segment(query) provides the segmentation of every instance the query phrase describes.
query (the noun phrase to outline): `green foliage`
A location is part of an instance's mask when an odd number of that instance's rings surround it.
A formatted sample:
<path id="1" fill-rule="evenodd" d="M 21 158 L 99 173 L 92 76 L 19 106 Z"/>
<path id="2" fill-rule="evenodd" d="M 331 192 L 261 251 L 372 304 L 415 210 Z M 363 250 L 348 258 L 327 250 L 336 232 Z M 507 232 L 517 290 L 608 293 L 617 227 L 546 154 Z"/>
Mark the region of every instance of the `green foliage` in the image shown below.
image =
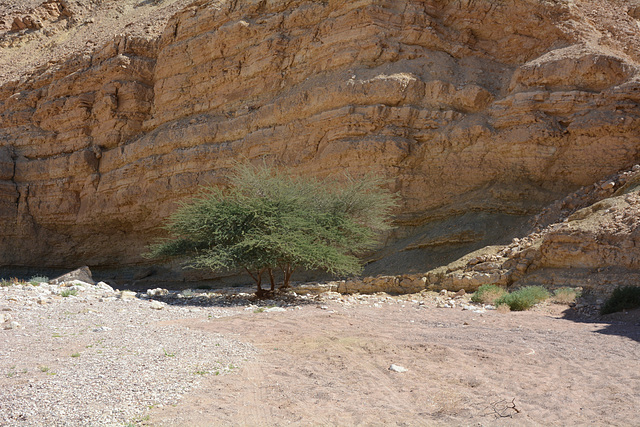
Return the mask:
<path id="1" fill-rule="evenodd" d="M 503 296 L 495 301 L 496 305 L 507 305 L 513 311 L 523 311 L 532 307 L 536 304 L 545 300 L 550 297 L 549 292 L 544 288 L 540 286 L 531 286 L 529 287 L 525 287 L 511 293 L 503 295 Z"/>
<path id="2" fill-rule="evenodd" d="M 375 246 L 378 233 L 389 228 L 388 220 L 396 201 L 391 193 L 381 188 L 382 180 L 369 176 L 358 180 L 347 177 L 343 184 L 333 180 L 319 180 L 301 177 L 293 177 L 273 168 L 237 165 L 231 174 L 229 190 L 206 188 L 191 202 L 185 203 L 169 218 L 166 228 L 173 237 L 150 247 L 149 258 L 181 256 L 188 258 L 187 267 L 221 270 L 245 269 L 256 283 L 260 293 L 262 275 L 267 272 L 273 289 L 275 284 L 273 270 L 279 268 L 283 274 L 286 287 L 295 269 L 323 270 L 335 275 L 347 275 L 360 273 L 362 266 L 356 255 Z"/>
<path id="3" fill-rule="evenodd" d="M 472 295 L 471 299 L 473 302 L 485 304 L 494 304 L 496 300 L 502 297 L 507 293 L 505 289 L 497 285 L 493 284 L 487 284 L 479 287 L 477 291 Z"/>
<path id="4" fill-rule="evenodd" d="M 63 297 L 68 297 L 73 295 L 73 296 L 77 295 L 77 290 L 72 288 L 67 288 L 69 289 L 62 290 L 59 294 Z"/>
<path id="5" fill-rule="evenodd" d="M 34 276 L 29 279 L 29 283 L 30 283 L 34 286 L 39 286 L 41 282 L 42 283 L 45 283 L 49 281 L 49 278 L 45 276 Z"/>
<path id="6" fill-rule="evenodd" d="M 612 294 L 601 309 L 601 314 L 608 314 L 625 310 L 634 309 L 640 307 L 640 286 L 626 286 L 624 287 L 619 287 L 614 290 Z"/>

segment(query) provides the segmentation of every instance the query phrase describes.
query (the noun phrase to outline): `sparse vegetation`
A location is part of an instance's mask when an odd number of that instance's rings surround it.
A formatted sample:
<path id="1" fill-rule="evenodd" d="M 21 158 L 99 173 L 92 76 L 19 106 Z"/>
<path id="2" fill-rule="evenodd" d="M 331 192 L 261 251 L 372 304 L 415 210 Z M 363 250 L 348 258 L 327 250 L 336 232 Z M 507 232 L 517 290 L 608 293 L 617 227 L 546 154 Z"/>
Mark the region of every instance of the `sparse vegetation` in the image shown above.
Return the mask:
<path id="1" fill-rule="evenodd" d="M 6 375 L 9 379 L 17 374 L 16 367 L 17 366 L 13 366 L 9 368 L 9 370 Z"/>
<path id="2" fill-rule="evenodd" d="M 549 298 L 550 296 L 549 292 L 541 286 L 529 286 L 504 295 L 495 301 L 496 306 L 507 305 L 511 311 L 522 311 L 527 310 L 536 304 Z"/>
<path id="3" fill-rule="evenodd" d="M 626 286 L 616 288 L 601 309 L 601 314 L 607 314 L 638 308 L 640 307 L 640 286 Z"/>
<path id="4" fill-rule="evenodd" d="M 64 297 L 74 296 L 77 295 L 77 290 L 73 288 L 67 288 L 69 289 L 62 290 L 60 293 L 61 296 Z"/>
<path id="5" fill-rule="evenodd" d="M 34 276 L 29 279 L 29 283 L 34 286 L 39 286 L 41 282 L 42 283 L 47 283 L 49 280 L 49 278 L 45 276 Z"/>
<path id="6" fill-rule="evenodd" d="M 375 246 L 379 232 L 389 228 L 388 220 L 395 203 L 394 195 L 382 188 L 384 181 L 370 176 L 357 180 L 346 177 L 346 183 L 291 176 L 273 168 L 238 165 L 230 176 L 230 188 L 226 191 L 216 188 L 206 189 L 190 203 L 185 203 L 170 217 L 166 229 L 175 237 L 150 247 L 149 257 L 186 257 L 190 268 L 208 268 L 216 271 L 244 269 L 256 282 L 258 294 L 262 293 L 262 275 L 267 274 L 273 291 L 275 286 L 275 271 L 279 269 L 283 278 L 282 287 L 288 286 L 293 272 L 298 269 L 323 270 L 335 275 L 352 275 L 361 272 L 362 266 L 356 255 Z"/>
<path id="7" fill-rule="evenodd" d="M 72 354 L 71 355 L 72 358 L 76 358 L 80 357 L 80 353 L 78 352 L 76 352 Z"/>
<path id="8" fill-rule="evenodd" d="M 581 295 L 581 289 L 564 287 L 554 290 L 553 301 L 559 304 L 570 304 L 575 302 Z"/>
<path id="9" fill-rule="evenodd" d="M 497 285 L 493 284 L 481 285 L 476 292 L 472 295 L 471 299 L 473 302 L 485 304 L 492 304 L 507 293 L 505 289 Z"/>

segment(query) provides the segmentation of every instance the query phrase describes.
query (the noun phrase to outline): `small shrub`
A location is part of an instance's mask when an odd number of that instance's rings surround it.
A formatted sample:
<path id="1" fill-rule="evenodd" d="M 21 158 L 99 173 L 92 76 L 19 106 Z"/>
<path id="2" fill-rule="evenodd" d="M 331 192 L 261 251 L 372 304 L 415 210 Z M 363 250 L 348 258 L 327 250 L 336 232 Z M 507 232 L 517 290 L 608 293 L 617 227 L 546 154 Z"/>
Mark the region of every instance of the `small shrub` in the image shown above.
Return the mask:
<path id="1" fill-rule="evenodd" d="M 624 287 L 619 287 L 614 290 L 612 294 L 601 309 L 601 314 L 608 314 L 640 307 L 640 286 L 626 286 Z"/>
<path id="2" fill-rule="evenodd" d="M 553 301 L 559 304 L 570 304 L 575 302 L 577 298 L 581 297 L 581 290 L 574 288 L 565 287 L 554 290 Z"/>
<path id="3" fill-rule="evenodd" d="M 513 311 L 523 311 L 532 307 L 536 304 L 545 300 L 550 296 L 549 292 L 544 288 L 540 286 L 531 286 L 522 288 L 514 292 L 507 294 L 496 300 L 496 305 L 507 305 Z"/>
<path id="4" fill-rule="evenodd" d="M 30 283 L 34 286 L 39 286 L 41 282 L 42 283 L 45 283 L 49 281 L 49 278 L 45 276 L 34 276 L 29 279 L 29 283 Z"/>
<path id="5" fill-rule="evenodd" d="M 77 352 L 72 354 L 71 355 L 72 358 L 76 358 L 80 357 L 80 353 Z"/>
<path id="6" fill-rule="evenodd" d="M 62 290 L 60 294 L 63 297 L 68 297 L 72 295 L 74 296 L 77 295 L 77 290 L 72 288 L 67 289 L 63 290 Z"/>
<path id="7" fill-rule="evenodd" d="M 472 295 L 471 299 L 473 302 L 485 304 L 494 304 L 496 300 L 497 300 L 506 294 L 506 291 L 501 287 L 497 285 L 493 284 L 487 284 L 479 287 L 477 291 Z"/>
<path id="8" fill-rule="evenodd" d="M 0 287 L 8 287 L 12 285 L 12 282 L 9 280 L 4 279 L 0 279 Z"/>

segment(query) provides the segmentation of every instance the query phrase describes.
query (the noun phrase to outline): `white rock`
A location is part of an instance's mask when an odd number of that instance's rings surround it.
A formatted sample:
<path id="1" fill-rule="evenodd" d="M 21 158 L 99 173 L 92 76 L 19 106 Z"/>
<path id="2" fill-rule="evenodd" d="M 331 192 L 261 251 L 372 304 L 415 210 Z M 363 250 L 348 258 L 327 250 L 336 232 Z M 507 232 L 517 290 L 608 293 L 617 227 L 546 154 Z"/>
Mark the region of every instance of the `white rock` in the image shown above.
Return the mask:
<path id="1" fill-rule="evenodd" d="M 285 308 L 279 307 L 272 307 L 264 310 L 264 312 L 285 312 L 286 310 Z"/>
<path id="2" fill-rule="evenodd" d="M 403 373 L 408 371 L 408 369 L 403 367 L 399 365 L 391 364 L 389 368 L 389 370 L 396 372 Z"/>
<path id="3" fill-rule="evenodd" d="M 111 330 L 111 328 L 105 326 L 101 326 L 92 330 L 94 331 L 92 332 L 103 332 Z"/>
<path id="4" fill-rule="evenodd" d="M 155 289 L 148 289 L 146 293 L 148 297 L 150 297 L 163 296 L 168 295 L 169 291 L 167 289 L 157 288 Z"/>
<path id="5" fill-rule="evenodd" d="M 16 321 L 10 321 L 3 324 L 3 329 L 7 330 L 14 329 L 18 329 L 21 325 Z"/>
<path id="6" fill-rule="evenodd" d="M 121 291 L 119 295 L 119 298 L 123 300 L 130 300 L 136 298 L 136 292 L 123 290 L 125 291 Z"/>
<path id="7" fill-rule="evenodd" d="M 102 282 L 98 282 L 95 286 L 105 291 L 107 291 L 111 293 L 115 292 L 113 288 L 109 285 L 107 283 L 100 281 Z"/>
<path id="8" fill-rule="evenodd" d="M 160 310 L 164 309 L 165 306 L 166 305 L 159 301 L 153 300 L 152 300 L 150 304 L 150 307 L 151 309 Z"/>
<path id="9" fill-rule="evenodd" d="M 66 282 L 64 282 L 68 285 L 74 286 L 89 287 L 93 286 L 92 284 L 79 280 L 75 279 L 77 280 L 73 280 Z"/>

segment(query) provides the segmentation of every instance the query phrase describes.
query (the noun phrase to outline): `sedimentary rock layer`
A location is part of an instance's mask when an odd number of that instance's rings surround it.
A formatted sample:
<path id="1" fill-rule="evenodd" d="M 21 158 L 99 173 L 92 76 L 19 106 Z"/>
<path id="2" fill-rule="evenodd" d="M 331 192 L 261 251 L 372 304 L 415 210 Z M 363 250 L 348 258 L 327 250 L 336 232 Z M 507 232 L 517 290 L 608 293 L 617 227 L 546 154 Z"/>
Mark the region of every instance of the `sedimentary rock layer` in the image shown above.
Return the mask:
<path id="1" fill-rule="evenodd" d="M 403 202 L 397 217 L 408 253 L 448 242 L 459 247 L 505 236 L 475 231 L 502 215 L 530 215 L 554 199 L 638 161 L 640 85 L 635 55 L 624 46 L 634 46 L 637 26 L 632 9 L 604 4 L 523 0 L 514 2 L 341 0 L 321 2 L 296 0 L 287 2 L 243 1 L 199 1 L 173 17 L 159 39 L 119 37 L 93 54 L 75 57 L 60 66 L 35 72 L 30 78 L 0 86 L 0 263 L 4 265 L 92 266 L 103 267 L 144 263 L 139 253 L 159 232 L 158 227 L 179 201 L 193 194 L 199 185 L 223 184 L 226 172 L 234 160 L 265 161 L 317 176 L 374 171 L 390 177 Z M 432 223 L 466 216 L 436 237 L 424 231 Z"/>

